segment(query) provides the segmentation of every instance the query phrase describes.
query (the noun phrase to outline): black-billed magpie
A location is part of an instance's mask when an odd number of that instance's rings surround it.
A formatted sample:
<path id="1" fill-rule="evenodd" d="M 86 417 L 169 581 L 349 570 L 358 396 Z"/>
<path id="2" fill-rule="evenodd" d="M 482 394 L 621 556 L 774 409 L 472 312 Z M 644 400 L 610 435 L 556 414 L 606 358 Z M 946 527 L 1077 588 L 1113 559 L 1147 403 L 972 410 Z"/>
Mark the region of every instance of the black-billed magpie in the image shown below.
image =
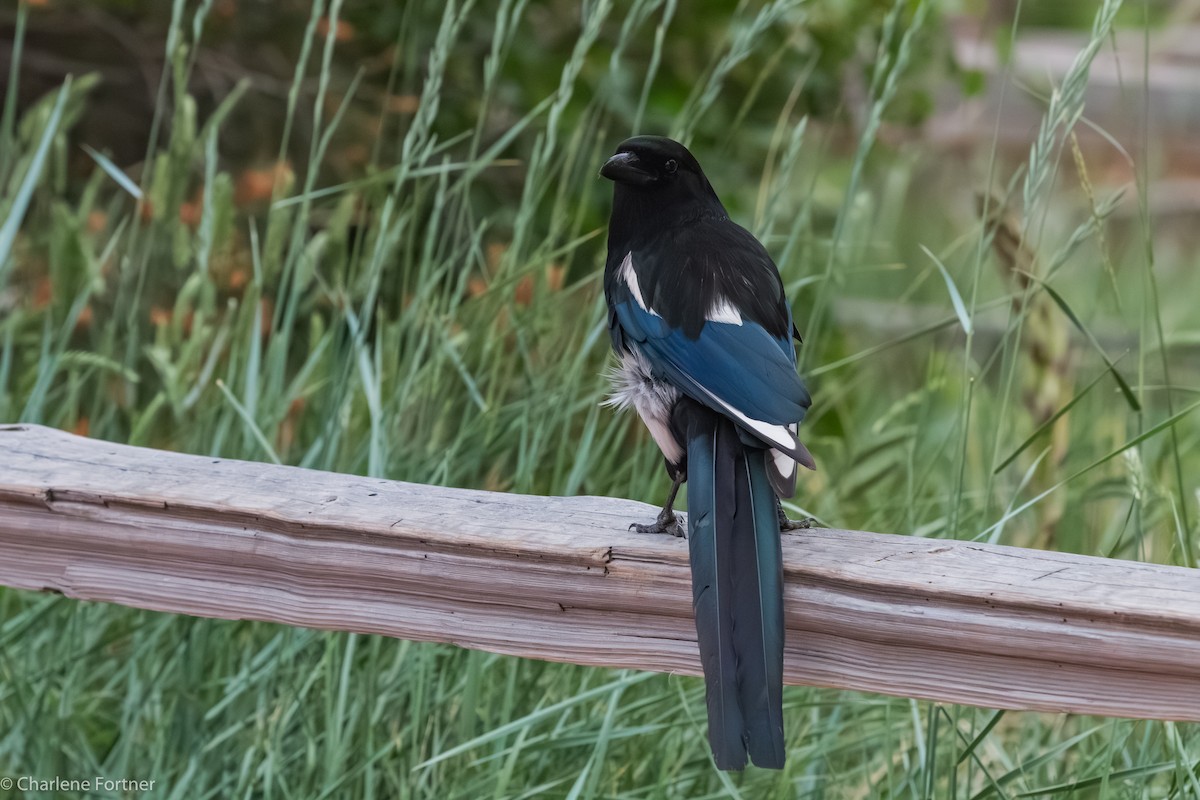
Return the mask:
<path id="1" fill-rule="evenodd" d="M 618 360 L 611 403 L 636 410 L 662 452 L 673 484 L 664 507 L 654 524 L 630 526 L 642 531 L 684 534 L 672 508 L 680 483 L 688 481 L 688 532 L 696 628 L 706 684 L 710 743 L 719 769 L 743 769 L 748 756 L 759 767 L 782 768 L 784 761 L 782 709 L 783 613 L 780 529 L 804 526 L 784 517 L 778 498 L 794 494 L 797 464 L 814 469 L 813 457 L 795 435 L 811 400 L 796 370 L 793 318 L 778 270 L 765 249 L 750 232 L 732 222 L 694 156 L 680 143 L 663 137 L 639 136 L 624 141 L 600 172 L 615 183 L 604 282 L 612 344 Z"/>

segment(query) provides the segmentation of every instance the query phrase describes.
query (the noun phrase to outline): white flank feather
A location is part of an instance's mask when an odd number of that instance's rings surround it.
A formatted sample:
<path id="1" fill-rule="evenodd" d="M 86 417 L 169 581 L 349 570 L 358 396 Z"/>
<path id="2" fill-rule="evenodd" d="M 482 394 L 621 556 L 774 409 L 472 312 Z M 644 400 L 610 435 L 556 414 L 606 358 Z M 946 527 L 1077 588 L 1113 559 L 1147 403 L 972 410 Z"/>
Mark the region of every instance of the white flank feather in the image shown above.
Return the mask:
<path id="1" fill-rule="evenodd" d="M 614 389 L 604 404 L 621 409 L 633 408 L 642 420 L 667 460 L 676 465 L 683 457 L 683 450 L 670 430 L 670 412 L 680 395 L 676 388 L 655 378 L 648 362 L 641 354 L 636 352 L 625 354 L 620 364 L 609 373 Z"/>

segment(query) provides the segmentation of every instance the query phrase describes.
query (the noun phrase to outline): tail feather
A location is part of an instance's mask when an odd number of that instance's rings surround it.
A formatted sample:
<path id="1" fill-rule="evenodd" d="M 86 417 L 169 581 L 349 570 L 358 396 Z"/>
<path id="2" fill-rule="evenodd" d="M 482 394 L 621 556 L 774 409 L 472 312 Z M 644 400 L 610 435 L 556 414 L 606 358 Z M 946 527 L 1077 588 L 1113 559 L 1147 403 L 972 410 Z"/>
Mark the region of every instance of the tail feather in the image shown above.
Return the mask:
<path id="1" fill-rule="evenodd" d="M 766 454 L 763 450 L 744 450 L 739 465 L 742 477 L 737 488 L 737 510 L 733 534 L 733 624 L 734 646 L 738 659 L 739 700 L 746 725 L 747 743 L 751 760 L 760 767 L 782 768 L 785 758 L 782 715 L 783 601 L 782 594 L 782 565 L 779 527 L 774 494 L 769 483 L 765 462 Z"/>
<path id="2" fill-rule="evenodd" d="M 782 654 L 783 638 L 782 563 L 774 494 L 767 471 L 767 450 L 743 444 L 733 423 L 705 409 L 695 409 L 687 423 L 689 538 L 696 626 L 706 683 L 710 744 L 719 769 L 743 769 L 748 756 L 757 766 L 779 768 L 784 762 L 782 711 Z"/>
<path id="3" fill-rule="evenodd" d="M 724 770 L 741 770 L 746 763 L 745 729 L 738 692 L 737 661 L 733 637 L 733 620 L 730 612 L 732 587 L 730 568 L 732 564 L 732 541 L 728 533 L 734 522 L 733 488 L 737 477 L 734 470 L 733 450 L 742 446 L 735 440 L 731 442 L 725 427 L 714 424 L 718 417 L 706 413 L 707 424 L 699 423 L 689 432 L 688 451 L 688 504 L 689 544 L 695 618 L 706 687 L 710 743 L 717 766 Z"/>

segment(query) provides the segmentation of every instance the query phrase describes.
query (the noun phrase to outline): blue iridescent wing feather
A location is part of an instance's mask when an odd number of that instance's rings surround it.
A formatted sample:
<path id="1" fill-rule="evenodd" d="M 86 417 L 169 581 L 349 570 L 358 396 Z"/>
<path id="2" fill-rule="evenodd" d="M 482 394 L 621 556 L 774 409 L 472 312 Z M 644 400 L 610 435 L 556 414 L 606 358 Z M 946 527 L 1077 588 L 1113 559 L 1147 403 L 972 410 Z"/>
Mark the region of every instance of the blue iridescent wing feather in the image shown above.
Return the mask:
<path id="1" fill-rule="evenodd" d="M 795 354 L 790 340 L 773 336 L 757 323 L 745 320 L 739 325 L 715 322 L 705 324 L 696 338 L 690 338 L 680 329 L 671 328 L 664 319 L 643 309 L 631 298 L 613 306 L 614 319 L 627 346 L 637 346 L 660 376 L 697 401 L 721 411 L 711 400 L 715 397 L 750 418 L 774 425 L 787 425 L 801 421 L 810 403 L 809 395 L 795 369 Z"/>

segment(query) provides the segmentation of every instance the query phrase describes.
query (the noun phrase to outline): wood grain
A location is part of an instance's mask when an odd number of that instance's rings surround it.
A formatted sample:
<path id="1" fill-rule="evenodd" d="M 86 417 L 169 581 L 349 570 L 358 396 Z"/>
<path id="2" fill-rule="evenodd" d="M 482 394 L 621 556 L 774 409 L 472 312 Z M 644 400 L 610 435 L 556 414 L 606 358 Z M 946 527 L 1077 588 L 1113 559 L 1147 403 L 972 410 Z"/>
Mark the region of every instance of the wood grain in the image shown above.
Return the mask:
<path id="1" fill-rule="evenodd" d="M 445 488 L 150 450 L 89 440 L 39 426 L 0 426 L 0 584 L 23 589 L 57 591 L 74 598 L 208 617 L 261 620 L 449 643 L 507 654 L 581 664 L 697 674 L 699 667 L 691 614 L 686 541 L 628 532 L 629 521 L 651 519 L 656 510 L 644 504 L 601 497 L 535 497 Z M 1062 711 L 1160 719 L 1200 720 L 1200 571 L 998 546 L 821 528 L 784 535 L 787 634 L 786 681 L 1001 708 Z"/>

